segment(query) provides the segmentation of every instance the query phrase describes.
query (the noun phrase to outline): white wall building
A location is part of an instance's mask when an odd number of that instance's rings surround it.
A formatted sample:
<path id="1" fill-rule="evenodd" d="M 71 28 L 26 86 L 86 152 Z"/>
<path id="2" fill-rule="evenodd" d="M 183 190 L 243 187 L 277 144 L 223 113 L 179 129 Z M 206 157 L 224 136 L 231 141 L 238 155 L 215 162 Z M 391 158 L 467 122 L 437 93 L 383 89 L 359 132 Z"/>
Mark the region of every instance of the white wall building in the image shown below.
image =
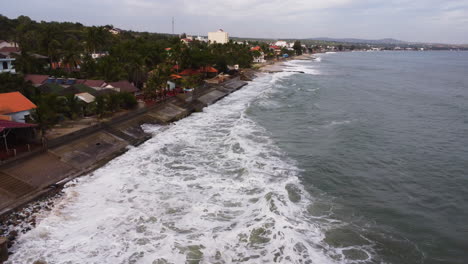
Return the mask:
<path id="1" fill-rule="evenodd" d="M 265 55 L 263 51 L 260 51 L 260 55 L 257 57 L 254 56 L 253 58 L 253 62 L 256 63 L 264 63 L 266 62 L 265 57 Z"/>
<path id="2" fill-rule="evenodd" d="M 16 59 L 9 54 L 7 53 L 1 53 L 0 51 L 0 73 L 16 73 L 13 63 L 15 60 Z"/>
<path id="3" fill-rule="evenodd" d="M 281 47 L 287 47 L 289 46 L 287 42 L 285 41 L 278 41 L 273 45 Z"/>
<path id="4" fill-rule="evenodd" d="M 225 44 L 229 42 L 229 36 L 227 32 L 225 32 L 221 29 L 216 32 L 209 32 L 208 35 L 208 39 L 210 43 L 212 43 Z"/>
<path id="5" fill-rule="evenodd" d="M 4 41 L 5 40 L 0 40 L 0 49 L 6 47 L 18 47 L 17 43 Z"/>

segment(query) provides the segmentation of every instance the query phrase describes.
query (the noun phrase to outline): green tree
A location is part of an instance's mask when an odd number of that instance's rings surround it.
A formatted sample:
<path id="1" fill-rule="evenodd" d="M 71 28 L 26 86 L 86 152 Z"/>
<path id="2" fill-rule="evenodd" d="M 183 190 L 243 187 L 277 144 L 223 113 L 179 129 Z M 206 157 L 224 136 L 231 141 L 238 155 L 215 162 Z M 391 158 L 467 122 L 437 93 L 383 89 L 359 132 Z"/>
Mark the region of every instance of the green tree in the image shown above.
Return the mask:
<path id="1" fill-rule="evenodd" d="M 144 94 L 146 98 L 154 98 L 158 96 L 164 96 L 164 91 L 166 87 L 170 74 L 170 66 L 166 64 L 161 64 L 154 70 L 150 73 L 148 80 L 146 83 L 146 86 L 144 90 Z"/>
<path id="2" fill-rule="evenodd" d="M 300 41 L 298 40 L 297 39 L 294 43 L 293 48 L 295 52 L 296 55 L 302 55 L 303 53 L 302 49 L 302 45 Z"/>

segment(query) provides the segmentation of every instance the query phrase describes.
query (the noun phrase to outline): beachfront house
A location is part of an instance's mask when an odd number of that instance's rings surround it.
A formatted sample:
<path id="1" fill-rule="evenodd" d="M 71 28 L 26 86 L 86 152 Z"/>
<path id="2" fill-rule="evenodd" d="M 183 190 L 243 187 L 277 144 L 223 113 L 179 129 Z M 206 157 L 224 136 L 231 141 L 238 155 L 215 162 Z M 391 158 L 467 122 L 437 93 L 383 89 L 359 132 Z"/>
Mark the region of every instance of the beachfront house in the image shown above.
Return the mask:
<path id="1" fill-rule="evenodd" d="M 251 52 L 253 53 L 253 63 L 264 63 L 266 62 L 265 58 L 265 54 L 264 53 L 260 46 L 256 46 L 251 48 Z"/>
<path id="2" fill-rule="evenodd" d="M 32 110 L 38 107 L 28 99 L 18 92 L 12 92 L 8 93 L 0 93 L 0 119 L 14 122 L 25 123 L 30 116 Z"/>

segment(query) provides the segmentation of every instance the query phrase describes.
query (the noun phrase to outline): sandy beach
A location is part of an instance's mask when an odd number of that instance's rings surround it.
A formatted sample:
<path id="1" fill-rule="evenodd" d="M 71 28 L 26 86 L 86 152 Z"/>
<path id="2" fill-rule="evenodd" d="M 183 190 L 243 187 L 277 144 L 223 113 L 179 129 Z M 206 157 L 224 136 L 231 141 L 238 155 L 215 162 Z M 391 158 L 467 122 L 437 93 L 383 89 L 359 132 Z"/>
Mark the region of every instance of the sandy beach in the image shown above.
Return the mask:
<path id="1" fill-rule="evenodd" d="M 259 71 L 262 72 L 269 72 L 267 73 L 279 72 L 283 71 L 286 66 L 284 63 L 291 60 L 312 60 L 316 58 L 311 54 L 304 54 L 302 55 L 296 56 L 285 59 L 282 59 L 278 61 L 272 61 L 268 62 L 263 66 L 260 67 Z"/>

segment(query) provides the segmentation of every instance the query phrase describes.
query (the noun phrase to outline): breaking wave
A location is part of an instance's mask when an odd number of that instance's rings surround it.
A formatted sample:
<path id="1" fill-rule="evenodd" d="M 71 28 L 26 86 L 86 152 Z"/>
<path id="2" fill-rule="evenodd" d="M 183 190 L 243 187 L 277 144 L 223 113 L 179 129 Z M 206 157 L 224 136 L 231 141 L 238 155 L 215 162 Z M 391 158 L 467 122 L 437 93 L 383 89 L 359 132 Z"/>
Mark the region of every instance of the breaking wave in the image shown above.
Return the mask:
<path id="1" fill-rule="evenodd" d="M 292 60 L 294 61 L 289 61 L 284 63 L 285 67 L 286 66 L 285 70 L 288 71 L 293 71 L 304 72 L 305 74 L 314 75 L 320 75 L 323 73 L 322 72 L 315 68 L 313 64 L 310 63 L 310 61 L 301 61 L 295 60 L 297 61 Z"/>
<path id="2" fill-rule="evenodd" d="M 20 236 L 8 263 L 32 263 L 37 260 L 49 263 L 81 263 L 84 259 L 88 263 L 326 263 L 335 263 L 331 255 L 339 253 L 322 242 L 325 236 L 320 216 L 311 216 L 307 211 L 315 201 L 303 188 L 298 177 L 300 172 L 293 162 L 282 153 L 270 138 L 268 132 L 248 117 L 247 112 L 250 104 L 256 99 L 265 95 L 275 82 L 293 74 L 284 72 L 258 78 L 246 87 L 204 110 L 163 129 L 157 126 L 146 125 L 145 129 L 154 134 L 153 138 L 142 145 L 129 151 L 93 173 L 68 184 L 63 197 L 32 231 Z"/>

